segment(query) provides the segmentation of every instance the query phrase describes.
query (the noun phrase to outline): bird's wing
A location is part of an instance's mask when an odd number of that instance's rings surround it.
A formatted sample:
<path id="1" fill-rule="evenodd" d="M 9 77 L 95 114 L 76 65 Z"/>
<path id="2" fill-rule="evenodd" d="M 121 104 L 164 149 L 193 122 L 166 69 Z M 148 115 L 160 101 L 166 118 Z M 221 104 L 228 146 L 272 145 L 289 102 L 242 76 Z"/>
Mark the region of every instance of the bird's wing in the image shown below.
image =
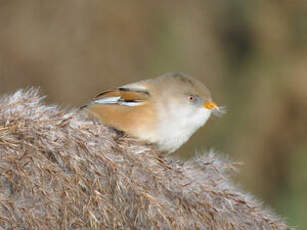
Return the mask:
<path id="1" fill-rule="evenodd" d="M 150 95 L 149 95 L 148 91 L 144 90 L 129 88 L 122 87 L 112 90 L 103 92 L 97 95 L 91 102 L 91 103 L 98 104 L 112 104 L 117 105 L 132 106 L 136 106 L 141 105 L 147 101 Z"/>

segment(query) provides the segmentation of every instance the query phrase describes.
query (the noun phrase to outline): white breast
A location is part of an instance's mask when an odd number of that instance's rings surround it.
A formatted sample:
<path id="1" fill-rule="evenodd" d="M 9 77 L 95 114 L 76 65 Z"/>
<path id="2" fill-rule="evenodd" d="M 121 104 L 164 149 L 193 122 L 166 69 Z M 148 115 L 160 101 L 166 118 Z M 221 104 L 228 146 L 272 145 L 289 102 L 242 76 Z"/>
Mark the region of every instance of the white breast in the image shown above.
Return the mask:
<path id="1" fill-rule="evenodd" d="M 157 128 L 154 135 L 150 139 L 150 141 L 157 143 L 160 149 L 168 152 L 172 152 L 179 148 L 183 144 L 202 126 L 203 126 L 210 116 L 212 111 L 204 108 L 191 109 L 191 110 L 186 107 L 182 107 L 174 106 L 175 107 L 161 108 L 159 110 L 159 114 L 160 124 Z"/>

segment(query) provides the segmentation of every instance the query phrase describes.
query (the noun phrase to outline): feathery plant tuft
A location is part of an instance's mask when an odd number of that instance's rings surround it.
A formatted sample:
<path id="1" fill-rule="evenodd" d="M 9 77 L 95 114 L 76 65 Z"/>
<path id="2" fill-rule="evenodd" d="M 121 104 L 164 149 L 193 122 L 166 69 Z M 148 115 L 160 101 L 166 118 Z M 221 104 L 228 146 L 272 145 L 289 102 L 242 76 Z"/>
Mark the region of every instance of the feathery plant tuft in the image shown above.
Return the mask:
<path id="1" fill-rule="evenodd" d="M 219 229 L 290 229 L 278 216 L 267 210 L 249 195 L 237 189 L 230 180 L 230 172 L 234 165 L 218 157 L 213 153 L 204 154 L 184 163 L 164 157 L 152 146 L 123 135 L 88 118 L 77 111 L 65 111 L 59 107 L 44 105 L 36 89 L 18 91 L 10 96 L 3 96 L 0 103 L 0 229 Z"/>

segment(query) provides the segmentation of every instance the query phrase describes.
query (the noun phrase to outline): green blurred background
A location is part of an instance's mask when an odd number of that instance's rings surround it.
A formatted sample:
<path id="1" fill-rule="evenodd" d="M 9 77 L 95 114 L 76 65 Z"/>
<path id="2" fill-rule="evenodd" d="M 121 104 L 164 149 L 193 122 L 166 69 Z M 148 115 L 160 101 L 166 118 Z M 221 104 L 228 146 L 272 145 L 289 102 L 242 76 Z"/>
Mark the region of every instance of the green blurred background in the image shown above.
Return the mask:
<path id="1" fill-rule="evenodd" d="M 146 78 L 154 77 L 168 71 L 179 71 L 187 73 L 203 81 L 211 90 L 215 101 L 219 104 L 227 106 L 228 112 L 224 117 L 211 119 L 178 153 L 182 155 L 212 148 L 238 161 L 244 162 L 235 181 L 282 216 L 291 224 L 307 230 L 307 47 L 307 2 L 300 0 L 223 0 L 157 1 L 57 0 L 0 0 L 0 94 L 12 92 L 19 88 L 31 86 L 40 86 L 43 94 L 48 95 L 47 102 L 70 108 L 80 106 L 101 90 Z"/>

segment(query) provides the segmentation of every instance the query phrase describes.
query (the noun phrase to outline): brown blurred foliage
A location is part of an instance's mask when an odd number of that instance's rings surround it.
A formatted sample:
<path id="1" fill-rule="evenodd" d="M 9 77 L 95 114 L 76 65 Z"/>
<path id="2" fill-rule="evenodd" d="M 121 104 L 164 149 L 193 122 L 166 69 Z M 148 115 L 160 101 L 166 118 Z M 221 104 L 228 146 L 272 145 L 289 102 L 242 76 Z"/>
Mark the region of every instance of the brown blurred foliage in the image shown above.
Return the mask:
<path id="1" fill-rule="evenodd" d="M 307 227 L 305 215 L 307 184 L 305 163 L 307 159 L 307 115 L 307 4 L 305 0 L 211 1 L 192 0 L 183 2 L 173 1 L 111 1 L 95 0 L 89 1 L 75 0 L 55 1 L 37 0 L 22 1 L 14 0 L 1 0 L 0 5 L 0 66 L 1 94 L 11 92 L 16 89 L 34 85 L 40 86 L 50 102 L 68 106 L 80 106 L 100 90 L 149 77 L 153 77 L 168 71 L 180 71 L 185 72 L 205 82 L 211 90 L 216 102 L 227 106 L 229 111 L 224 117 L 212 120 L 193 137 L 181 150 L 179 154 L 191 153 L 198 148 L 214 148 L 219 151 L 224 152 L 245 163 L 241 170 L 242 177 L 237 179 L 249 190 L 268 203 L 281 214 L 289 217 L 289 222 L 303 229 Z"/>

